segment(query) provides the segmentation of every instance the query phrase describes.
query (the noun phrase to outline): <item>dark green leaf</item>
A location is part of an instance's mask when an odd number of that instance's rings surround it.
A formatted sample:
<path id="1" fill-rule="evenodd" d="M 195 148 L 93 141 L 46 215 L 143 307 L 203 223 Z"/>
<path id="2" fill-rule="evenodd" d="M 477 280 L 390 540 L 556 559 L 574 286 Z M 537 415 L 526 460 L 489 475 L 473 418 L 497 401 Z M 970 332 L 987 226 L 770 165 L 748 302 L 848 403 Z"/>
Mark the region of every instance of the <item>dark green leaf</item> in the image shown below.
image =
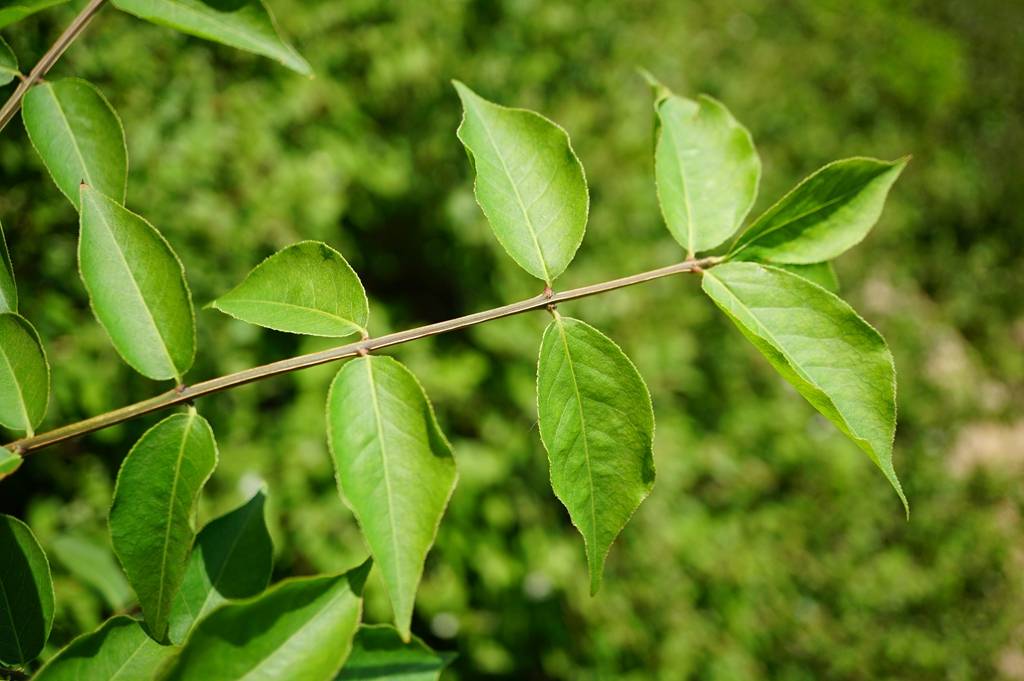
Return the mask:
<path id="1" fill-rule="evenodd" d="M 80 184 L 87 184 L 120 204 L 124 203 L 126 193 L 128 164 L 124 133 L 120 120 L 110 104 L 94 86 L 81 79 L 69 78 L 35 85 L 26 93 L 23 103 L 23 120 L 32 143 L 59 188 L 77 209 L 80 205 Z"/>
<path id="2" fill-rule="evenodd" d="M 0 312 L 18 312 L 18 297 L 12 262 L 8 250 L 2 226 L 0 224 Z"/>
<path id="3" fill-rule="evenodd" d="M 265 589 L 271 576 L 273 553 L 273 546 L 264 520 L 265 493 L 261 490 L 242 506 L 210 522 L 200 532 L 191 553 L 182 585 L 175 598 L 170 617 L 170 640 L 175 643 L 183 643 L 194 624 L 228 599 L 238 599 L 256 595 Z"/>
<path id="4" fill-rule="evenodd" d="M 304 75 L 312 76 L 312 69 L 303 57 L 279 35 L 274 18 L 262 0 L 111 0 L 117 8 L 143 19 L 203 38 L 274 59 L 287 67 Z"/>
<path id="5" fill-rule="evenodd" d="M 43 420 L 48 405 L 50 384 L 49 366 L 39 336 L 29 322 L 15 313 L 0 313 L 0 424 L 10 428 L 24 431 L 32 437 L 35 427 Z"/>
<path id="6" fill-rule="evenodd" d="M 111 551 L 105 544 L 77 535 L 61 535 L 50 544 L 50 552 L 62 566 L 83 583 L 97 590 L 113 610 L 122 610 L 130 604 L 133 598 L 132 591 Z"/>
<path id="7" fill-rule="evenodd" d="M 48 7 L 64 3 L 68 0 L 9 0 L 0 7 L 0 29 L 19 21 L 24 18 Z"/>
<path id="8" fill-rule="evenodd" d="M 191 365 L 195 354 L 195 322 L 191 299 L 181 262 L 163 236 L 146 221 L 90 187 L 83 187 L 79 257 L 80 271 L 95 314 L 108 333 L 116 349 L 128 364 L 147 377 L 155 379 L 181 378 Z"/>
<path id="9" fill-rule="evenodd" d="M 198 623 L 164 681 L 278 681 L 285 678 L 306 681 L 328 681 L 335 677 L 348 655 L 361 614 L 361 593 L 371 564 L 367 562 L 341 576 L 323 576 L 286 580 L 258 596 L 244 601 L 224 605 Z"/>
<path id="10" fill-rule="evenodd" d="M 293 245 L 271 256 L 251 271 L 241 284 L 211 304 L 215 308 L 244 321 L 280 331 L 331 337 L 344 337 L 356 333 L 364 334 L 369 311 L 366 295 L 359 278 L 340 253 L 321 242 L 308 241 Z"/>
<path id="11" fill-rule="evenodd" d="M 804 265 L 783 264 L 776 267 L 794 273 L 834 293 L 838 293 L 840 288 L 838 278 L 831 261 Z"/>
<path id="12" fill-rule="evenodd" d="M 19 665 L 30 661 L 40 654 L 49 636 L 54 614 L 54 595 L 49 565 L 45 555 L 28 526 L 14 517 L 0 514 L 0 661 L 9 665 Z"/>
<path id="13" fill-rule="evenodd" d="M 34 677 L 34 681 L 150 681 L 157 679 L 160 665 L 175 652 L 174 648 L 159 645 L 148 636 L 138 621 L 126 616 L 117 616 L 107 621 L 96 631 L 79 636 L 47 663 Z"/>
<path id="14" fill-rule="evenodd" d="M 19 74 L 18 64 L 16 56 L 7 43 L 0 36 L 0 86 L 6 85 L 15 79 Z M 5 10 L 0 10 L 1 15 Z"/>
<path id="15" fill-rule="evenodd" d="M 862 240 L 878 220 L 890 188 L 905 167 L 908 159 L 888 162 L 867 158 L 851 158 L 830 163 L 809 176 L 762 215 L 741 235 L 731 249 L 731 257 L 746 260 L 761 260 L 775 263 L 808 264 L 831 260 Z"/>
<path id="16" fill-rule="evenodd" d="M 397 630 L 388 625 L 362 625 L 357 632 L 350 655 L 337 679 L 339 681 L 437 681 L 445 667 L 455 658 L 451 653 L 438 653 L 429 648 L 424 642 L 415 636 L 408 642 L 403 642 Z"/>
<path id="17" fill-rule="evenodd" d="M 341 494 L 356 516 L 388 588 L 398 630 L 408 641 L 415 597 L 425 561 L 458 477 L 451 449 L 439 427 L 428 398 L 412 373 L 397 361 L 385 356 L 354 359 L 340 370 L 331 386 L 327 409 L 328 437 Z"/>
<path id="18" fill-rule="evenodd" d="M 187 413 L 168 417 L 146 432 L 135 445 L 122 464 L 117 480 L 109 521 L 113 547 L 138 598 L 151 635 L 158 641 L 166 641 L 172 604 L 185 576 L 190 551 L 195 535 L 193 523 L 197 501 L 202 488 L 216 466 L 217 448 L 210 425 L 191 407 Z"/>
<path id="19" fill-rule="evenodd" d="M 895 371 L 892 357 L 882 337 L 850 307 L 836 296 L 792 273 L 759 264 L 735 262 L 718 266 L 704 272 L 703 289 L 779 373 L 820 412 L 863 449 L 889 480 L 909 513 L 909 508 L 892 464 L 892 450 L 896 424 Z"/>
<path id="20" fill-rule="evenodd" d="M 532 111 L 504 107 L 483 99 L 457 80 L 455 86 L 463 103 L 464 115 L 457 134 L 467 150 L 476 172 L 475 195 L 498 240 L 514 260 L 529 273 L 551 284 L 568 266 L 582 241 L 588 217 L 589 197 L 583 167 L 572 149 L 567 132 L 555 123 Z"/>
<path id="21" fill-rule="evenodd" d="M 604 562 L 612 543 L 654 485 L 655 472 L 652 453 L 654 424 L 652 404 L 646 385 L 633 364 L 616 344 L 596 329 L 576 319 L 557 316 L 544 333 L 539 358 L 537 387 L 540 433 L 549 456 L 552 488 L 569 512 L 572 521 L 584 537 L 590 570 L 591 594 L 596 593 L 601 583 Z"/>

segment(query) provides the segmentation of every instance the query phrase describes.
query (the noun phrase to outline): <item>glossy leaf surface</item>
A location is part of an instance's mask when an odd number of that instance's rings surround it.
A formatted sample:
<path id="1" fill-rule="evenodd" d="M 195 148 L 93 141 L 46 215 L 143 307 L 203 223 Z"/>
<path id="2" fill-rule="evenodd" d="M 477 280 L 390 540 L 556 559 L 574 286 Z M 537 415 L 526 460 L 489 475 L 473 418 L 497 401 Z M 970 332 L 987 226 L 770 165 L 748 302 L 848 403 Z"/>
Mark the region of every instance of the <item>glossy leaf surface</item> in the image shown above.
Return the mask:
<path id="1" fill-rule="evenodd" d="M 0 662 L 10 665 L 19 665 L 32 660 L 40 654 L 49 636 L 54 614 L 54 595 L 49 565 L 45 555 L 28 526 L 12 516 L 0 515 Z"/>
<path id="2" fill-rule="evenodd" d="M 415 636 L 408 642 L 403 642 L 397 630 L 387 625 L 363 625 L 359 629 L 354 640 L 351 653 L 337 681 L 438 681 L 443 671 L 454 658 L 452 654 L 435 652 Z"/>
<path id="3" fill-rule="evenodd" d="M 0 313 L 18 311 L 18 298 L 14 272 L 2 225 L 0 223 Z"/>
<path id="4" fill-rule="evenodd" d="M 84 681 L 88 680 L 107 681 L 154 681 L 162 664 L 174 653 L 174 648 L 159 645 L 148 636 L 139 622 L 127 616 L 117 616 L 108 620 L 96 631 L 78 637 L 46 664 L 33 679 L 37 681 Z"/>
<path id="5" fill-rule="evenodd" d="M 49 368 L 43 347 L 37 333 L 30 323 L 18 314 L 0 312 L 0 425 L 26 432 L 30 437 L 45 415 L 49 398 L 50 381 Z"/>

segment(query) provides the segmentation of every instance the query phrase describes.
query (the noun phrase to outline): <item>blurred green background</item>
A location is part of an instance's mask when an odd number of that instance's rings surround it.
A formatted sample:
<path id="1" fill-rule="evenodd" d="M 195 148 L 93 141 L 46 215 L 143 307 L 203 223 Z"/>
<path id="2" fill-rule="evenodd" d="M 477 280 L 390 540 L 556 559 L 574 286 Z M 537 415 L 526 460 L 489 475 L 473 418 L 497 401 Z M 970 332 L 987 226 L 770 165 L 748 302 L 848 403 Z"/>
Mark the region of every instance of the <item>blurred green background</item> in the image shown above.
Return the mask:
<path id="1" fill-rule="evenodd" d="M 870 238 L 837 262 L 844 296 L 888 338 L 898 366 L 900 423 L 894 459 L 914 511 L 909 524 L 885 479 L 859 451 L 787 386 L 700 293 L 696 277 L 665 280 L 562 306 L 615 337 L 649 380 L 657 416 L 655 489 L 612 549 L 602 592 L 589 597 L 582 543 L 549 487 L 546 457 L 537 434 L 533 379 L 544 313 L 516 317 L 394 350 L 421 378 L 456 449 L 461 479 L 427 566 L 413 629 L 435 647 L 460 653 L 449 679 L 1024 679 L 1024 415 L 1019 407 L 1024 390 L 1024 216 L 1017 205 L 1024 194 L 1024 3 L 1003 0 L 599 2 L 446 0 L 429 2 L 271 0 L 280 25 L 318 73 L 311 81 L 262 59 L 145 24 L 107 7 L 50 76 L 79 75 L 100 86 L 124 119 L 131 162 L 128 205 L 158 226 L 183 258 L 197 306 L 228 290 L 265 256 L 300 239 L 323 239 L 345 253 L 370 292 L 373 334 L 456 316 L 538 293 L 538 284 L 505 257 L 473 200 L 470 168 L 454 133 L 461 111 L 448 79 L 459 78 L 492 100 L 537 109 L 565 126 L 587 171 L 593 201 L 587 238 L 560 286 L 570 288 L 679 261 L 683 255 L 662 224 L 653 187 L 651 97 L 635 68 L 645 66 L 682 94 L 706 92 L 723 100 L 754 135 L 765 168 L 756 213 L 821 164 L 845 156 L 914 157 Z M 342 569 L 366 554 L 352 517 L 337 497 L 324 437 L 324 393 L 337 367 L 328 366 L 252 385 L 199 402 L 220 439 L 221 463 L 202 501 L 201 523 L 239 503 L 265 482 L 277 551 L 275 577 Z M 16 119 L 0 139 L 0 212 L 20 283 L 23 312 L 39 329 L 52 360 L 55 392 L 44 430 L 163 391 L 122 364 L 91 314 L 76 269 L 76 214 L 47 177 Z M 129 446 L 157 417 L 148 417 L 33 456 L 0 490 L 0 510 L 26 517 L 51 555 L 68 536 L 102 542 L 114 475 Z M 201 310 L 194 381 L 327 346 L 328 342 L 275 333 Z M 58 612 L 50 651 L 109 616 L 111 605 L 56 557 Z M 74 14 L 74 4 L 42 13 L 2 32 L 28 69 Z M 367 619 L 386 622 L 390 614 L 380 581 L 370 581 Z"/>

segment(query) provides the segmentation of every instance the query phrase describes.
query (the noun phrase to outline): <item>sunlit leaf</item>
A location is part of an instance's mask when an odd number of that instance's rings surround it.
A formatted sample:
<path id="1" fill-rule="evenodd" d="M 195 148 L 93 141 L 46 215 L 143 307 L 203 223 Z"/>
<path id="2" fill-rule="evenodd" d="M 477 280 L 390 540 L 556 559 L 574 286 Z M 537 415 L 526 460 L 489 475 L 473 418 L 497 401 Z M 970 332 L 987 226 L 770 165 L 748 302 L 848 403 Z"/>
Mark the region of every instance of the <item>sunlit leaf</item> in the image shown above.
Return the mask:
<path id="1" fill-rule="evenodd" d="M 196 504 L 200 493 L 217 462 L 217 448 L 210 425 L 191 407 L 187 413 L 169 416 L 144 434 L 125 459 L 118 474 L 109 521 L 113 547 L 138 598 L 150 634 L 158 641 L 166 641 L 172 604 L 185 576 L 189 555 L 195 535 L 194 522 Z"/>
<path id="2" fill-rule="evenodd" d="M 283 678 L 310 681 L 327 681 L 334 679 L 348 655 L 361 615 L 361 594 L 370 566 L 368 562 L 340 576 L 323 576 L 286 580 L 254 598 L 221 606 L 197 625 L 166 677 L 165 681 L 278 681 Z"/>
<path id="3" fill-rule="evenodd" d="M 181 378 L 191 365 L 195 354 L 195 322 L 191 300 L 182 265 L 171 247 L 158 231 L 146 221 L 90 187 L 83 187 L 79 257 L 80 271 L 95 314 L 106 330 L 118 352 L 130 366 L 149 378 L 158 379 Z"/>
<path id="4" fill-rule="evenodd" d="M 348 363 L 338 373 L 329 392 L 327 412 L 328 438 L 334 461 L 341 495 L 354 512 L 384 578 L 393 607 L 396 625 L 404 639 L 408 641 L 415 596 L 427 555 L 458 477 L 451 449 L 439 427 L 426 394 L 411 372 L 396 360 L 384 356 L 359 358 Z"/>
<path id="5" fill-rule="evenodd" d="M 18 311 L 18 297 L 12 262 L 9 253 L 2 225 L 0 223 L 0 313 Z"/>
<path id="6" fill-rule="evenodd" d="M 34 681 L 152 681 L 157 679 L 160 666 L 175 652 L 174 648 L 159 645 L 148 636 L 138 620 L 125 616 L 118 616 L 108 620 L 97 630 L 78 637 L 56 655 L 33 677 Z"/>
<path id="7" fill-rule="evenodd" d="M 7 43 L 0 36 L 0 86 L 6 85 L 14 80 L 19 74 L 18 64 L 16 56 Z M 5 10 L 0 9 L 0 17 Z"/>
<path id="8" fill-rule="evenodd" d="M 0 313 L 0 424 L 10 428 L 24 431 L 30 436 L 34 433 L 34 429 L 42 420 L 46 412 L 49 398 L 50 380 L 49 368 L 42 344 L 36 331 L 28 321 L 14 313 Z"/>
<path id="9" fill-rule="evenodd" d="M 438 681 L 443 670 L 455 659 L 453 654 L 435 652 L 414 635 L 409 642 L 403 642 L 397 630 L 388 625 L 363 625 L 359 629 L 354 640 L 351 653 L 338 677 L 338 681 Z"/>
<path id="10" fill-rule="evenodd" d="M 5 448 L 0 447 L 0 481 L 11 475 L 18 470 L 23 462 L 23 458 L 19 455 Z"/>
<path id="11" fill-rule="evenodd" d="M 271 58 L 304 75 L 312 76 L 312 69 L 303 57 L 280 36 L 276 23 L 269 9 L 262 0 L 112 0 L 114 6 L 137 17 L 202 38 Z"/>
<path id="12" fill-rule="evenodd" d="M 731 249 L 731 257 L 744 260 L 762 260 L 774 263 L 807 264 L 831 260 L 862 240 L 878 220 L 890 188 L 905 167 L 908 159 L 888 162 L 867 158 L 850 158 L 828 164 L 805 179 L 756 220 L 738 239 Z"/>
<path id="13" fill-rule="evenodd" d="M 596 593 L 601 582 L 605 558 L 614 540 L 653 487 L 655 472 L 652 453 L 654 422 L 652 404 L 646 385 L 633 364 L 617 345 L 598 330 L 576 319 L 558 316 L 544 332 L 539 359 L 537 383 L 540 433 L 549 456 L 552 488 L 569 512 L 572 521 L 584 538 L 590 571 L 591 593 Z"/>
<path id="14" fill-rule="evenodd" d="M 261 491 L 240 507 L 212 521 L 203 528 L 196 539 L 181 587 L 175 598 L 170 617 L 170 640 L 175 643 L 183 642 L 194 624 L 228 599 L 238 599 L 258 594 L 266 588 L 271 575 L 273 555 L 273 546 L 265 523 L 264 510 L 266 495 Z"/>
<path id="15" fill-rule="evenodd" d="M 840 287 L 838 277 L 831 261 L 811 264 L 802 265 L 792 264 L 781 264 L 775 266 L 781 269 L 794 273 L 834 293 L 838 293 Z"/>
<path id="16" fill-rule="evenodd" d="M 70 78 L 34 85 L 23 99 L 23 118 L 30 140 L 59 188 L 77 209 L 80 205 L 80 184 L 85 183 L 121 205 L 125 201 L 128 165 L 124 133 L 120 120 L 110 104 L 94 86 L 81 79 Z"/>
<path id="17" fill-rule="evenodd" d="M 342 337 L 365 332 L 368 315 L 368 302 L 360 280 L 341 254 L 323 243 L 308 241 L 290 246 L 271 256 L 250 272 L 241 284 L 211 304 L 215 308 L 244 321 L 280 331 L 331 337 Z"/>
<path id="18" fill-rule="evenodd" d="M 906 500 L 892 464 L 892 450 L 896 424 L 895 371 L 892 357 L 883 338 L 849 306 L 836 296 L 792 273 L 759 264 L 738 262 L 725 264 L 705 271 L 702 288 L 779 373 L 820 412 L 856 443 L 884 473 L 909 511 Z"/>
<path id="19" fill-rule="evenodd" d="M 68 0 L 11 0 L 3 3 L 0 7 L 0 29 L 19 21 L 24 18 L 48 7 L 64 3 Z"/>
<path id="20" fill-rule="evenodd" d="M 134 597 L 129 585 L 109 548 L 102 543 L 77 535 L 60 535 L 50 543 L 50 552 L 58 562 L 81 582 L 97 590 L 103 597 L 112 610 L 121 610 L 128 606 Z"/>
<path id="21" fill-rule="evenodd" d="M 457 134 L 467 150 L 476 172 L 475 192 L 477 200 L 499 241 L 513 259 L 528 272 L 550 284 L 563 272 L 571 261 L 583 239 L 589 210 L 589 198 L 583 167 L 571 147 L 568 134 L 555 123 L 532 111 L 504 107 L 485 100 L 456 80 L 455 85 L 463 104 L 464 115 Z"/>
<path id="22" fill-rule="evenodd" d="M 54 595 L 49 565 L 45 555 L 28 526 L 16 518 L 0 514 L 0 662 L 10 665 L 24 664 L 39 655 L 49 636 L 54 614 Z"/>

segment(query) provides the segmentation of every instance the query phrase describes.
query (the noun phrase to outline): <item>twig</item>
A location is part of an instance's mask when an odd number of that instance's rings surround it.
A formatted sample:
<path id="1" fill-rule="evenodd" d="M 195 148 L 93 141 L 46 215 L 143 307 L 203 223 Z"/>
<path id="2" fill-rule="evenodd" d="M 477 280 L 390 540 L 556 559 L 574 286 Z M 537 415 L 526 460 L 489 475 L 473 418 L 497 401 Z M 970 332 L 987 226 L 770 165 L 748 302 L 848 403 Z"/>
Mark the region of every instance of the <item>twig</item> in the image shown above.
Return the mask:
<path id="1" fill-rule="evenodd" d="M 478 324 L 534 310 L 549 309 L 561 302 L 578 299 L 686 272 L 697 272 L 716 265 L 721 259 L 711 257 L 698 260 L 690 260 L 630 276 L 556 293 L 545 292 L 537 296 L 497 308 L 376 338 L 367 338 L 335 348 L 290 358 L 248 369 L 188 386 L 180 386 L 152 398 L 43 433 L 7 444 L 5 448 L 23 455 L 172 406 L 189 403 L 198 398 L 259 380 L 363 354 L 367 352 L 469 327 Z"/>

